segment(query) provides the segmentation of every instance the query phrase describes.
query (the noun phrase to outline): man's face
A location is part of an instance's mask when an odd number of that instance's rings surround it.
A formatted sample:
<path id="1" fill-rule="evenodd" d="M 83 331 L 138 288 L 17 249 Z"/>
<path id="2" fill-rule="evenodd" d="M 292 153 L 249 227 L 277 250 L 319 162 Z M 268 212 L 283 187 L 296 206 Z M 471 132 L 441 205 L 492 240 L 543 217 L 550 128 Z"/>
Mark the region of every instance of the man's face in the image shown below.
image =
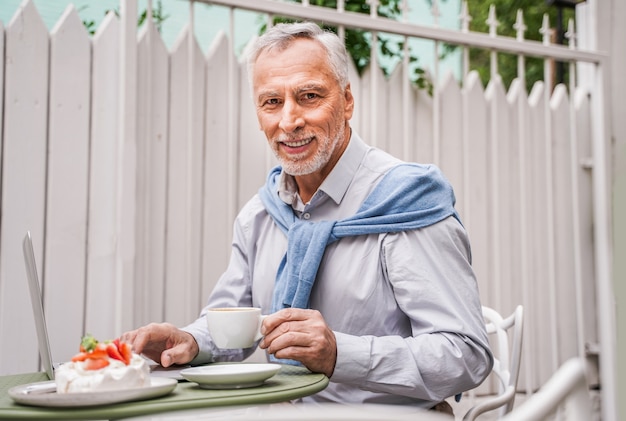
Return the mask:
<path id="1" fill-rule="evenodd" d="M 336 163 L 346 146 L 349 138 L 348 123 L 353 111 L 353 98 L 349 86 L 343 91 L 332 73 L 324 48 L 316 42 L 308 39 L 297 39 L 283 51 L 265 51 L 260 54 L 254 66 L 253 84 L 253 93 L 259 123 L 267 138 L 270 146 L 286 172 L 295 176 L 317 173 L 325 177 Z"/>

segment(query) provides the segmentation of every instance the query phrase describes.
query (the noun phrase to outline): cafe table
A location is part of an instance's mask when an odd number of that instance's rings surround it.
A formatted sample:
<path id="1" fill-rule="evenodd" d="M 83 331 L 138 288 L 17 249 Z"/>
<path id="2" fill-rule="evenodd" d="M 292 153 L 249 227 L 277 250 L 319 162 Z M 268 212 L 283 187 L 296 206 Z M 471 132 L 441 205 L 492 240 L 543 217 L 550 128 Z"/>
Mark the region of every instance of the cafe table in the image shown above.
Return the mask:
<path id="1" fill-rule="evenodd" d="M 329 380 L 324 374 L 312 373 L 305 368 L 288 365 L 282 365 L 279 372 L 259 386 L 239 389 L 202 389 L 195 382 L 179 381 L 171 393 L 157 398 L 99 406 L 79 407 L 43 407 L 18 404 L 9 395 L 9 389 L 17 386 L 48 380 L 44 372 L 0 376 L 0 419 L 9 419 L 13 420 L 28 419 L 66 420 L 77 419 L 120 419 L 174 411 L 231 406 L 242 406 L 273 404 L 297 399 L 322 391 L 328 384 Z"/>
<path id="2" fill-rule="evenodd" d="M 125 421 L 266 421 L 404 421 L 455 421 L 452 416 L 436 412 L 409 406 L 375 404 L 368 403 L 350 404 L 326 403 L 279 403 L 262 405 L 219 407 L 176 411 L 129 418 Z"/>

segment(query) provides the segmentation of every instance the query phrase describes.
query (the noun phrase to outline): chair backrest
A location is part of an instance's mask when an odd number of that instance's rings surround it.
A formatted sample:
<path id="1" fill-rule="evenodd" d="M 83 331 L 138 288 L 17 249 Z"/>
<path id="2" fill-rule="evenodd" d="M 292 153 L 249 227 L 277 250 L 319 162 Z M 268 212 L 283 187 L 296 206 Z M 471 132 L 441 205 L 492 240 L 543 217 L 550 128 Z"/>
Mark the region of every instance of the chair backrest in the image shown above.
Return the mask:
<path id="1" fill-rule="evenodd" d="M 501 408 L 500 417 L 509 412 L 513 409 L 521 361 L 523 337 L 523 306 L 518 305 L 512 314 L 504 318 L 495 310 L 486 306 L 482 307 L 483 316 L 485 320 L 487 333 L 495 340 L 497 352 L 494 352 L 494 365 L 492 371 L 498 382 L 498 393 L 494 396 L 483 399 L 468 410 L 463 419 L 465 421 L 472 421 L 482 413 L 496 409 Z"/>
<path id="2" fill-rule="evenodd" d="M 503 421 L 536 421 L 548 419 L 550 415 L 556 412 L 559 407 L 563 406 L 565 411 L 563 419 L 570 421 L 587 421 L 592 419 L 591 401 L 588 388 L 586 363 L 583 358 L 577 357 L 566 361 L 537 392 L 503 418 Z"/>

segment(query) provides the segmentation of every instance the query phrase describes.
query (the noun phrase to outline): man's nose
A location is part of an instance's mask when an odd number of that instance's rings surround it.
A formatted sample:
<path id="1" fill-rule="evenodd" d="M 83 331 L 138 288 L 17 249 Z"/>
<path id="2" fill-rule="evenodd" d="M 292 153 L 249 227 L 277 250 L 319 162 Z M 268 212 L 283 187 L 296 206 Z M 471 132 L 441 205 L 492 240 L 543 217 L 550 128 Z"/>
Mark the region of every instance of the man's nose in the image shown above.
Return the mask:
<path id="1" fill-rule="evenodd" d="M 302 110 L 299 106 L 296 101 L 288 100 L 283 103 L 281 118 L 279 125 L 280 129 L 286 132 L 293 132 L 300 128 L 304 126 L 304 119 L 302 114 Z"/>

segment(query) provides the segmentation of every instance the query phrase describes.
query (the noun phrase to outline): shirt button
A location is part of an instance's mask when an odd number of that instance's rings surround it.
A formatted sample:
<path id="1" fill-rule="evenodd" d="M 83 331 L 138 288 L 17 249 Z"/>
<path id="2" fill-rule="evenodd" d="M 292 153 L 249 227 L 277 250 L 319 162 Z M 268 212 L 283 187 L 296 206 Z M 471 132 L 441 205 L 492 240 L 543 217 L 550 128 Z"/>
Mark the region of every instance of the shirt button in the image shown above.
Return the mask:
<path id="1" fill-rule="evenodd" d="M 311 216 L 310 213 L 307 212 L 302 215 L 302 216 L 305 220 L 309 220 Z"/>

